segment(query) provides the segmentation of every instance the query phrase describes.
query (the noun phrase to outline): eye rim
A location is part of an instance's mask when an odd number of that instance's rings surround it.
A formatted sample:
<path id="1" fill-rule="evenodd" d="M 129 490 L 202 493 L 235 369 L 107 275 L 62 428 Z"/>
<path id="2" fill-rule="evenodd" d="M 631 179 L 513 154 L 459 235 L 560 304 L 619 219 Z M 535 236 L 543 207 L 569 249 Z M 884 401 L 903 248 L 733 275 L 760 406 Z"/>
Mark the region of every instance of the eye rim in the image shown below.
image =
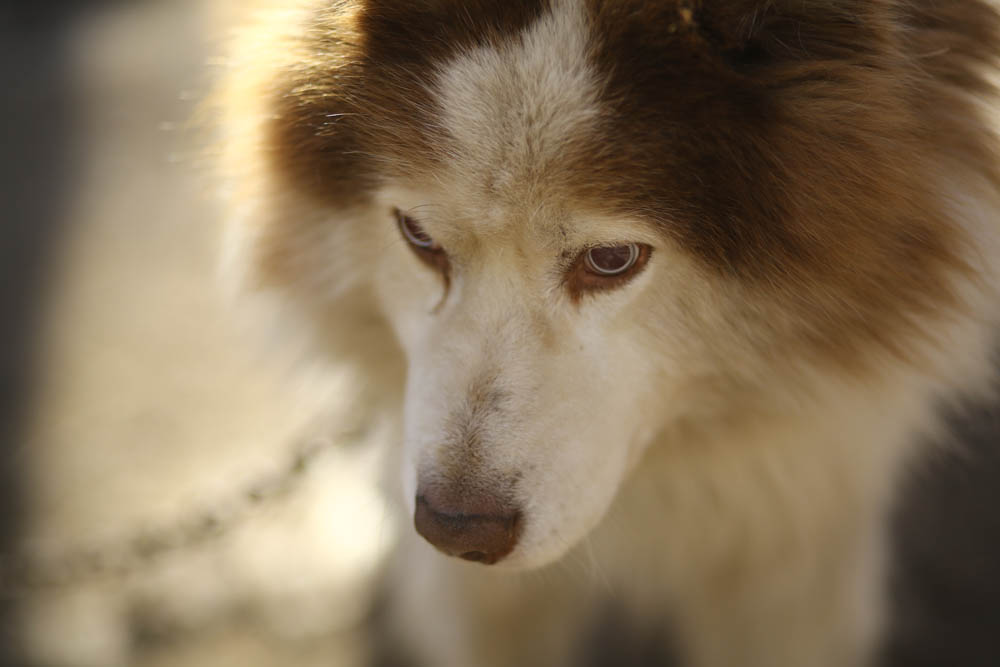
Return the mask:
<path id="1" fill-rule="evenodd" d="M 645 269 L 654 250 L 649 244 L 638 242 L 627 242 L 616 244 L 606 243 L 598 244 L 588 247 L 579 252 L 567 271 L 564 283 L 573 303 L 579 303 L 584 295 L 617 289 L 631 281 Z M 630 258 L 630 264 L 617 273 L 607 274 L 594 272 L 588 266 L 588 259 L 592 250 L 599 248 L 607 248 L 628 245 L 635 246 L 636 254 Z"/>
<path id="2" fill-rule="evenodd" d="M 424 251 L 442 251 L 441 247 L 423 228 L 413 217 L 404 213 L 397 208 L 393 210 L 397 220 L 397 224 L 405 240 L 412 246 L 417 249 Z M 413 231 L 414 226 L 419 232 Z M 419 238 L 421 234 L 424 238 Z"/>
<path id="3" fill-rule="evenodd" d="M 396 219 L 397 227 L 409 247 L 421 262 L 440 273 L 445 283 L 446 289 L 450 286 L 450 261 L 448 256 L 441 245 L 436 242 L 423 228 L 413 216 L 408 215 L 398 208 L 393 208 L 393 214 Z M 415 227 L 422 233 L 426 240 L 422 239 L 412 232 L 411 227 Z"/>
<path id="4" fill-rule="evenodd" d="M 641 255 L 641 249 L 640 244 L 631 242 L 627 243 L 614 245 L 601 245 L 593 246 L 585 250 L 583 254 L 584 260 L 584 268 L 593 275 L 605 278 L 613 278 L 625 274 L 632 269 L 639 260 Z M 607 270 L 603 269 L 596 264 L 593 257 L 594 250 L 615 250 L 620 248 L 628 248 L 629 252 L 629 257 L 625 263 L 621 268 L 613 270 Z"/>

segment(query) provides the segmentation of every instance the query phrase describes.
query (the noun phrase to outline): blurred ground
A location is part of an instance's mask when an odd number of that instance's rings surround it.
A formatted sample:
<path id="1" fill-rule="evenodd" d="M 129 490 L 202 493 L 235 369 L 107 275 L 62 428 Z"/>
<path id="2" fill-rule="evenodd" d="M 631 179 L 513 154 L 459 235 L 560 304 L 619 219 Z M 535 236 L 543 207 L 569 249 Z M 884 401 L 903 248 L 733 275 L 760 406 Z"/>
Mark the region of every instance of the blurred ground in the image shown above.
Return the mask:
<path id="1" fill-rule="evenodd" d="M 14 321 L 6 335 L 3 438 L 7 453 L 9 506 L 21 508 L 20 542 L 59 565 L 67 549 L 93 549 L 102 558 L 136 536 L 210 513 L 233 524 L 217 538 L 134 564 L 135 573 L 17 593 L 11 661 L 47 666 L 354 665 L 362 649 L 355 631 L 365 610 L 372 575 L 392 533 L 372 482 L 378 453 L 356 447 L 327 447 L 297 479 L 288 497 L 250 504 L 246 486 L 279 475 L 302 443 L 327 443 L 330 415 L 319 415 L 315 399 L 337 389 L 329 384 L 291 388 L 283 368 L 255 351 L 217 289 L 215 271 L 218 226 L 199 151 L 205 137 L 187 127 L 210 73 L 207 7 L 197 0 L 166 0 L 95 7 L 67 16 L 28 17 L 12 29 L 3 49 L 4 78 L 12 82 L 5 128 L 15 128 L 3 166 L 14 208 L 4 227 L 4 305 Z M 365 425 L 338 419 L 348 441 Z"/>

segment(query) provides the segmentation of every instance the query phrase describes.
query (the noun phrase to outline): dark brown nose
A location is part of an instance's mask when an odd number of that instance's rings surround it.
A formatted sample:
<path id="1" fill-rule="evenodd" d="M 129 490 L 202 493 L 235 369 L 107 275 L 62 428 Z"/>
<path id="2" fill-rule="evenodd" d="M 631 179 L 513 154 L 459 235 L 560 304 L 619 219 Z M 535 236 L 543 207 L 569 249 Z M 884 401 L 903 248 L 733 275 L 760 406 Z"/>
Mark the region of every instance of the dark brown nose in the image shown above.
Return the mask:
<path id="1" fill-rule="evenodd" d="M 443 553 L 471 561 L 487 564 L 494 564 L 509 554 L 517 543 L 521 528 L 521 513 L 510 503 L 499 501 L 493 497 L 469 491 L 461 492 L 432 487 L 418 490 L 414 522 L 417 532 Z"/>

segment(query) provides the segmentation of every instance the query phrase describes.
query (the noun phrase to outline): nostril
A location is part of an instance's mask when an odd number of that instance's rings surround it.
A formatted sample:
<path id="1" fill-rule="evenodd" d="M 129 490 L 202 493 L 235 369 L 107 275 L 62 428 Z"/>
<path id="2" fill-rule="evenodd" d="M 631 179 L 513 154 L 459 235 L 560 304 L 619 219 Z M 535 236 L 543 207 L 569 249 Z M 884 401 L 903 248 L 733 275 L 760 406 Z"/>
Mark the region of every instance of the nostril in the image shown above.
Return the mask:
<path id="1" fill-rule="evenodd" d="M 447 492 L 436 488 L 428 492 L 422 492 L 417 496 L 414 525 L 418 533 L 439 550 L 449 555 L 473 562 L 492 564 L 507 556 L 515 547 L 521 531 L 521 515 L 512 505 L 491 496 L 457 492 Z"/>

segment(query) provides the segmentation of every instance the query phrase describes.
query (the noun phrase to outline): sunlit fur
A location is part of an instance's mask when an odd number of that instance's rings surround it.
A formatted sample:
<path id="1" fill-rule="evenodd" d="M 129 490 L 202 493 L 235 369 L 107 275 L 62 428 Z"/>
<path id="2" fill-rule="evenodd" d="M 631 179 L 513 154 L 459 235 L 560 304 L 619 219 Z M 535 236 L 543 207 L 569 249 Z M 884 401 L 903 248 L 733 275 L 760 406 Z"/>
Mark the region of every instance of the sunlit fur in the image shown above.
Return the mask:
<path id="1" fill-rule="evenodd" d="M 693 667 L 849 667 L 870 664 L 884 620 L 886 516 L 899 478 L 923 444 L 941 439 L 938 410 L 991 391 L 992 354 L 1000 311 L 1000 185 L 994 81 L 1000 45 L 996 7 L 984 0 L 305 0 L 258 13 L 235 41 L 219 92 L 221 164 L 229 213 L 227 267 L 249 301 L 269 304 L 270 319 L 305 344 L 306 357 L 349 368 L 365 408 L 398 422 L 398 468 L 390 472 L 403 513 L 412 513 L 417 483 L 447 483 L 477 494 L 511 494 L 524 514 L 523 533 L 511 556 L 489 568 L 440 556 L 410 530 L 403 536 L 389 595 L 398 641 L 430 667 L 570 665 L 601 601 L 616 599 L 643 625 L 662 623 Z M 646 269 L 616 288 L 573 296 L 564 284 L 567 267 L 588 246 L 639 242 L 653 247 Z M 448 281 L 409 249 L 394 221 L 397 208 L 414 218 L 449 254 Z"/>

